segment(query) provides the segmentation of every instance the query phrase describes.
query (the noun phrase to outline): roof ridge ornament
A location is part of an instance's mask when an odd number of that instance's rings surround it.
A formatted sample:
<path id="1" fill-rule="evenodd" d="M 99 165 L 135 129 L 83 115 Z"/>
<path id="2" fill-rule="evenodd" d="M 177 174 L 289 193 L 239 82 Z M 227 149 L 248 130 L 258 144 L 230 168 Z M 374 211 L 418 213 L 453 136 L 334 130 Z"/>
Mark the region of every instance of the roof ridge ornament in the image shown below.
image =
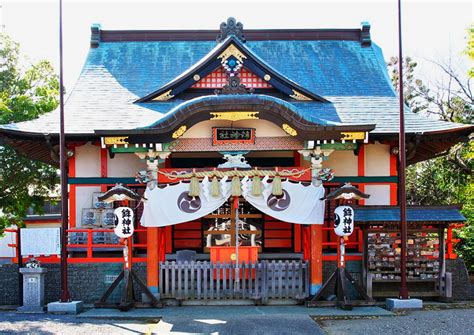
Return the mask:
<path id="1" fill-rule="evenodd" d="M 361 23 L 361 27 L 360 40 L 361 44 L 363 47 L 367 47 L 371 46 L 371 39 L 370 30 L 371 26 L 369 22 L 364 21 L 362 22 Z"/>
<path id="2" fill-rule="evenodd" d="M 220 25 L 220 33 L 217 37 L 216 40 L 219 44 L 220 43 L 225 40 L 228 36 L 234 36 L 238 39 L 243 43 L 247 42 L 246 41 L 245 38 L 243 34 L 243 25 L 241 22 L 237 22 L 235 18 L 231 17 L 229 17 L 226 22 L 222 22 Z"/>

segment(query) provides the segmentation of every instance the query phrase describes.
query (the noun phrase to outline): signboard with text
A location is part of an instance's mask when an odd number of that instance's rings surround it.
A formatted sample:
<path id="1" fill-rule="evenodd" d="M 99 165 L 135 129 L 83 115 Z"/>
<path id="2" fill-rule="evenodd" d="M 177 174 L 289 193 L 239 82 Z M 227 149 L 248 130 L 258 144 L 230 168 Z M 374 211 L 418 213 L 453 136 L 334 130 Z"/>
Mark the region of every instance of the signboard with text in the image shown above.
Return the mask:
<path id="1" fill-rule="evenodd" d="M 212 145 L 239 144 L 255 144 L 255 128 L 212 128 Z"/>
<path id="2" fill-rule="evenodd" d="M 21 255 L 24 256 L 55 255 L 59 255 L 61 251 L 61 245 L 60 228 L 23 228 L 20 230 L 21 246 Z"/>

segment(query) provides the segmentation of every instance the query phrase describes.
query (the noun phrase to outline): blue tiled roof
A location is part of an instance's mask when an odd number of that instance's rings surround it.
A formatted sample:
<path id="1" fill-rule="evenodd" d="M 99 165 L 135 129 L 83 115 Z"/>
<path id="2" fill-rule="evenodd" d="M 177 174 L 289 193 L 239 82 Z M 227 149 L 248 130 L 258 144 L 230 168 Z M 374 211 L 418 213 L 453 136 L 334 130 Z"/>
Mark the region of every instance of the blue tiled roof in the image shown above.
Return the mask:
<path id="1" fill-rule="evenodd" d="M 447 208 L 435 207 L 414 207 L 410 208 L 407 208 L 407 222 L 457 222 L 466 221 L 466 218 L 460 213 L 459 209 L 446 207 Z M 368 207 L 361 207 L 355 208 L 355 222 L 365 222 L 400 221 L 400 209 L 396 207 L 389 208 L 389 207 L 382 208 L 378 207 L 373 208 Z"/>
<path id="2" fill-rule="evenodd" d="M 138 99 L 158 89 L 184 72 L 212 50 L 217 44 L 212 41 L 154 41 L 150 42 L 101 42 L 98 48 L 90 49 L 84 68 L 66 103 L 66 133 L 91 134 L 96 130 L 116 130 L 146 127 L 160 120 L 172 109 L 185 101 L 178 97 L 166 102 L 146 103 L 133 103 Z M 290 80 L 330 101 L 332 103 L 289 101 L 305 119 L 321 124 L 377 124 L 373 134 L 398 133 L 398 101 L 389 79 L 381 50 L 374 43 L 364 48 L 359 41 L 305 40 L 269 40 L 265 41 L 248 41 L 245 45 L 263 61 Z M 58 110 L 31 121 L 0 126 L 5 129 L 37 133 L 58 133 Z M 406 133 L 448 130 L 466 126 L 432 119 L 406 111 Z"/>

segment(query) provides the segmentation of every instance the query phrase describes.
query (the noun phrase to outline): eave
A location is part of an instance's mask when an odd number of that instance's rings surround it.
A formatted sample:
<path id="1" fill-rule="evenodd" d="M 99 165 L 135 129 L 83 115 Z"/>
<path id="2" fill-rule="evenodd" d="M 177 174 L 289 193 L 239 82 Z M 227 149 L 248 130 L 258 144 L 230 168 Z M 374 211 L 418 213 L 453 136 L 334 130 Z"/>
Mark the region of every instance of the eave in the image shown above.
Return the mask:
<path id="1" fill-rule="evenodd" d="M 291 135 L 303 140 L 342 140 L 344 132 L 360 132 L 367 133 L 375 129 L 375 124 L 320 124 L 309 121 L 299 114 L 297 108 L 290 103 L 274 97 L 263 95 L 224 95 L 220 96 L 206 96 L 187 101 L 176 107 L 164 117 L 146 128 L 123 130 L 95 130 L 96 134 L 102 136 L 128 136 L 129 143 L 136 143 L 142 141 L 149 141 L 153 143 L 164 143 L 172 141 L 177 138 L 175 134 L 183 125 L 186 130 L 200 122 L 214 119 L 212 114 L 238 112 L 247 112 L 259 115 L 254 118 L 267 120 L 282 128 L 287 125 L 294 131 Z"/>

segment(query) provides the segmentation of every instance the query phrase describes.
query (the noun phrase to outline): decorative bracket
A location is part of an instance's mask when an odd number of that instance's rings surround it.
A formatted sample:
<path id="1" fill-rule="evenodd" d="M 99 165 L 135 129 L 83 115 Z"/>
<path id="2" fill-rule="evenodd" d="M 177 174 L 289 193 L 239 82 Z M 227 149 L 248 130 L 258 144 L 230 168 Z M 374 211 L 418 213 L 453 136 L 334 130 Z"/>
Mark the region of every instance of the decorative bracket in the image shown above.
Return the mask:
<path id="1" fill-rule="evenodd" d="M 310 158 L 311 163 L 312 175 L 312 181 L 315 186 L 319 186 L 324 181 L 328 181 L 334 178 L 334 171 L 327 168 L 323 169 L 322 162 L 327 159 L 332 152 L 334 152 L 334 149 L 323 149 L 322 150 L 320 146 L 316 146 L 316 148 L 312 150 L 305 149 L 297 151 L 306 159 Z"/>
<path id="2" fill-rule="evenodd" d="M 142 160 L 146 159 L 147 166 L 147 170 L 138 171 L 135 179 L 141 183 L 146 183 L 149 188 L 152 189 L 156 187 L 158 179 L 158 175 L 159 163 L 163 162 L 172 153 L 168 151 L 157 151 L 149 150 L 148 152 L 144 152 L 134 153 Z"/>

